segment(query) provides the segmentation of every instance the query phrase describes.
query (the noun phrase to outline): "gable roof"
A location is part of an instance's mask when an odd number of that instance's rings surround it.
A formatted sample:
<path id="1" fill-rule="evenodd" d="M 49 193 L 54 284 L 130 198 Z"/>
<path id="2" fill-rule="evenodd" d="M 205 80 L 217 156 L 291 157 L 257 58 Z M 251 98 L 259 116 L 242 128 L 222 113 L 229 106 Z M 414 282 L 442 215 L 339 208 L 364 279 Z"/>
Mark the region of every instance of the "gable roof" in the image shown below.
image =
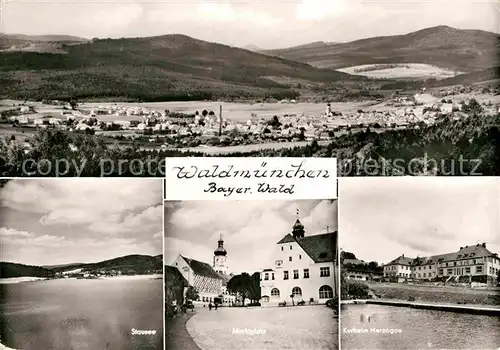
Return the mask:
<path id="1" fill-rule="evenodd" d="M 495 256 L 495 254 L 488 250 L 485 245 L 479 244 L 475 245 L 462 247 L 456 252 L 417 258 L 413 262 L 413 266 L 431 265 L 440 262 L 444 262 L 457 260 L 468 259 L 472 259 L 484 257 Z"/>
<path id="2" fill-rule="evenodd" d="M 403 255 L 402 255 L 397 258 L 393 260 L 384 266 L 393 265 L 398 265 L 411 266 L 413 261 L 414 261 L 414 258 L 403 257 L 405 256 Z"/>
<path id="3" fill-rule="evenodd" d="M 395 259 L 386 265 L 398 265 L 414 266 L 433 265 L 437 263 L 466 259 L 473 259 L 477 258 L 493 256 L 498 256 L 487 249 L 485 244 L 479 244 L 475 245 L 462 247 L 456 252 L 429 256 L 425 257 L 409 258 L 402 256 Z"/>
<path id="4" fill-rule="evenodd" d="M 184 259 L 194 272 L 194 273 L 198 275 L 216 279 L 223 279 L 209 264 L 193 259 L 187 258 L 181 255 L 182 258 Z"/>
<path id="5" fill-rule="evenodd" d="M 288 234 L 279 241 L 278 244 L 296 242 L 315 263 L 326 262 L 332 262 L 336 260 L 337 240 L 337 231 L 311 236 L 307 236 L 295 239 L 291 234 Z"/>
<path id="6" fill-rule="evenodd" d="M 165 268 L 164 273 L 166 282 L 168 280 L 174 279 L 182 282 L 183 287 L 187 287 L 189 284 L 188 282 L 177 268 L 173 266 L 165 265 L 164 268 Z"/>
<path id="7" fill-rule="evenodd" d="M 290 234 L 288 234 L 282 238 L 277 244 L 288 243 L 292 242 L 296 242 L 292 235 Z"/>
<path id="8" fill-rule="evenodd" d="M 350 265 L 348 264 L 355 265 L 362 265 L 366 264 L 363 260 L 355 259 L 344 259 L 343 262 L 344 265 Z"/>
<path id="9" fill-rule="evenodd" d="M 337 241 L 337 232 L 332 232 L 323 234 L 311 236 L 306 236 L 302 238 L 298 238 L 297 242 L 308 255 L 312 258 L 315 263 L 324 262 L 332 262 L 336 259 Z"/>
<path id="10" fill-rule="evenodd" d="M 218 273 L 219 275 L 226 283 L 229 282 L 229 280 L 233 277 L 229 275 L 224 273 Z"/>

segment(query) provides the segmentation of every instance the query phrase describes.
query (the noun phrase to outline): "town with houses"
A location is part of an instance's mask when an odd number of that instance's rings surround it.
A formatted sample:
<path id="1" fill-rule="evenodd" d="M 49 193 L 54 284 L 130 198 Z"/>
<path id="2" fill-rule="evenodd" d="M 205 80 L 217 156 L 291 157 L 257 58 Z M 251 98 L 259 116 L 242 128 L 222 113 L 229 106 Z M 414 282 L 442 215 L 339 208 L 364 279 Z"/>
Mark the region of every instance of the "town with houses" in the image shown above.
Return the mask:
<path id="1" fill-rule="evenodd" d="M 383 102 L 375 102 L 363 109 L 339 112 L 335 110 L 335 104 L 326 104 L 324 112 L 317 115 L 306 115 L 302 113 L 276 115 L 272 118 L 259 116 L 255 113 L 251 113 L 246 120 L 234 120 L 231 116 L 223 117 L 222 104 L 219 111 L 199 111 L 188 113 L 125 105 L 115 103 L 95 107 L 55 101 L 44 101 L 54 107 L 48 112 L 42 112 L 46 105 L 33 104 L 29 102 L 14 104 L 7 109 L 3 108 L 1 122 L 16 128 L 53 128 L 99 135 L 118 140 L 139 140 L 152 148 L 178 148 L 204 146 L 223 146 L 246 145 L 273 142 L 285 142 L 321 140 L 325 141 L 350 131 L 359 131 L 368 128 L 384 130 L 390 128 L 403 128 L 434 124 L 442 116 L 451 116 L 455 119 L 468 118 L 467 114 L 462 112 L 463 106 L 469 103 L 476 93 L 492 97 L 483 98 L 479 101 L 486 113 L 495 114 L 500 110 L 499 92 L 488 88 L 479 89 L 455 87 L 441 90 L 432 94 L 422 91 L 416 95 L 406 94 L 396 95 Z M 277 103 L 297 103 L 297 101 L 282 100 Z"/>
<path id="2" fill-rule="evenodd" d="M 76 269 L 68 270 L 55 273 L 53 278 L 58 279 L 67 279 L 71 278 L 82 279 L 95 279 L 122 276 L 147 275 L 159 275 L 161 278 L 162 270 L 160 269 L 147 269 L 139 271 L 132 269 L 129 270 L 125 269 L 104 269 L 90 270 L 88 271 L 82 268 L 78 268 Z"/>

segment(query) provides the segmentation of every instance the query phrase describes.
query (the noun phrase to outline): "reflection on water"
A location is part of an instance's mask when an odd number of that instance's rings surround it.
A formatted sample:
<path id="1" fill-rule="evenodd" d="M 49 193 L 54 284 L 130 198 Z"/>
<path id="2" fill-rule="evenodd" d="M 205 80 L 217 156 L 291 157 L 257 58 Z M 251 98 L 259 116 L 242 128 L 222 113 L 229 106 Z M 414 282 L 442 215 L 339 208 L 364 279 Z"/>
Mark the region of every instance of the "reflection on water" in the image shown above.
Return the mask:
<path id="1" fill-rule="evenodd" d="M 500 345 L 500 322 L 497 317 L 455 313 L 431 310 L 421 310 L 409 308 L 366 304 L 364 305 L 342 305 L 341 318 L 341 343 L 342 349 L 430 349 L 497 349 Z"/>
<path id="2" fill-rule="evenodd" d="M 28 350 L 53 349 L 76 350 L 161 349 L 163 344 L 162 324 L 163 296 L 162 280 L 52 280 L 29 283 L 0 285 L 0 337 L 3 344 L 16 349 Z M 156 335 L 131 335 L 133 328 L 141 330 L 157 330 Z"/>

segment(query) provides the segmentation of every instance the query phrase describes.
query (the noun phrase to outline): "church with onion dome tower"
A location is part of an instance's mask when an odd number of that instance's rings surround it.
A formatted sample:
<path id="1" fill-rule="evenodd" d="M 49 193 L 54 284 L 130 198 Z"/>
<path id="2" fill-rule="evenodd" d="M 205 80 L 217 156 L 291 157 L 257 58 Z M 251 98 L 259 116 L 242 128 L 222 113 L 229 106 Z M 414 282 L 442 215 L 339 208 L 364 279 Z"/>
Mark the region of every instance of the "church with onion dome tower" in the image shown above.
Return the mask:
<path id="1" fill-rule="evenodd" d="M 225 248 L 224 247 L 224 243 L 223 238 L 221 233 L 218 243 L 218 247 L 214 250 L 213 266 L 212 266 L 216 272 L 225 275 L 227 275 L 227 267 L 226 263 L 227 257 L 227 252 Z"/>
<path id="2" fill-rule="evenodd" d="M 324 304 L 328 300 L 338 296 L 338 265 L 337 242 L 337 231 L 328 231 L 328 226 L 325 233 L 313 235 L 306 235 L 306 229 L 299 218 L 299 212 L 297 209 L 297 218 L 291 229 L 290 233 L 286 234 L 276 245 L 274 256 L 274 266 L 261 271 L 260 285 L 261 289 L 261 306 L 291 305 L 303 302 L 307 305 L 314 304 Z"/>
<path id="3" fill-rule="evenodd" d="M 222 235 L 220 235 L 217 248 L 214 251 L 213 262 L 212 266 L 207 263 L 186 257 L 180 254 L 173 264 L 187 281 L 189 285 L 195 288 L 199 295 L 199 300 L 193 301 L 195 307 L 206 306 L 210 303 L 217 303 L 224 306 L 230 306 L 236 301 L 236 297 L 227 291 L 227 284 L 232 275 L 228 274 L 227 259 L 227 252 L 224 246 L 224 241 Z"/>

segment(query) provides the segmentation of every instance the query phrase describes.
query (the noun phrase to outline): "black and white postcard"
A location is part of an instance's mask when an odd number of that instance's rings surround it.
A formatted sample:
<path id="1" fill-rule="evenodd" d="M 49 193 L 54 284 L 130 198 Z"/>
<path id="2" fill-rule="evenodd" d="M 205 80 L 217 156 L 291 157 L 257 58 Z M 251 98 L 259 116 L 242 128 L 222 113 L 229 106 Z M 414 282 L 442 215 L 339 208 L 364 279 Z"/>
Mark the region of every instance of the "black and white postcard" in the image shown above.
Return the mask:
<path id="1" fill-rule="evenodd" d="M 342 173 L 349 176 L 391 176 L 427 174 L 453 176 L 500 176 L 500 162 L 492 146 L 499 136 L 500 89 L 499 6 L 496 0 L 433 0 L 411 1 L 349 0 L 32 0 L 3 0 L 0 9 L 0 176 L 165 177 L 165 157 L 197 156 L 302 157 L 338 158 Z"/>
<path id="2" fill-rule="evenodd" d="M 191 166 L 206 169 L 209 161 L 220 168 L 230 169 L 228 175 L 249 170 L 254 175 L 232 180 L 228 177 L 182 179 L 186 184 L 184 193 L 189 200 L 180 200 L 179 195 L 167 181 L 164 206 L 165 234 L 164 254 L 166 293 L 166 349 L 230 350 L 234 349 L 257 350 L 300 349 L 321 350 L 338 349 L 338 318 L 339 274 L 337 239 L 337 207 L 335 170 L 331 173 L 333 186 L 323 196 L 331 195 L 332 199 L 305 199 L 300 197 L 308 184 L 312 188 L 318 181 L 311 180 L 305 183 L 296 178 L 280 179 L 288 186 L 296 185 L 296 190 L 285 199 L 276 191 L 274 201 L 271 195 L 254 191 L 264 179 L 256 179 L 253 172 L 268 160 L 211 159 L 207 161 L 194 158 L 184 159 L 178 163 L 175 158 L 168 165 L 184 164 L 187 170 Z M 323 164 L 323 171 L 331 170 L 335 160 L 308 161 L 289 159 L 274 163 L 274 171 L 286 173 L 286 167 L 301 165 L 305 174 L 314 172 L 311 164 Z M 224 197 L 224 192 L 205 192 L 210 181 L 216 181 L 219 188 L 232 188 L 228 183 L 248 188 L 246 198 L 241 196 L 236 200 Z M 171 194 L 177 200 L 167 200 Z"/>
<path id="3" fill-rule="evenodd" d="M 98 179 L 15 179 L 2 181 L 0 192 L 0 310 L 0 340 L 2 349 L 35 350 L 43 349 L 66 350 L 71 349 L 146 350 L 163 349 L 163 328 L 162 197 L 162 180 Z"/>
<path id="4" fill-rule="evenodd" d="M 498 349 L 500 342 L 500 257 L 500 181 L 495 178 L 405 178 L 344 179 L 339 186 L 341 202 L 339 208 L 341 283 L 341 347 L 346 350 L 353 349 Z"/>

